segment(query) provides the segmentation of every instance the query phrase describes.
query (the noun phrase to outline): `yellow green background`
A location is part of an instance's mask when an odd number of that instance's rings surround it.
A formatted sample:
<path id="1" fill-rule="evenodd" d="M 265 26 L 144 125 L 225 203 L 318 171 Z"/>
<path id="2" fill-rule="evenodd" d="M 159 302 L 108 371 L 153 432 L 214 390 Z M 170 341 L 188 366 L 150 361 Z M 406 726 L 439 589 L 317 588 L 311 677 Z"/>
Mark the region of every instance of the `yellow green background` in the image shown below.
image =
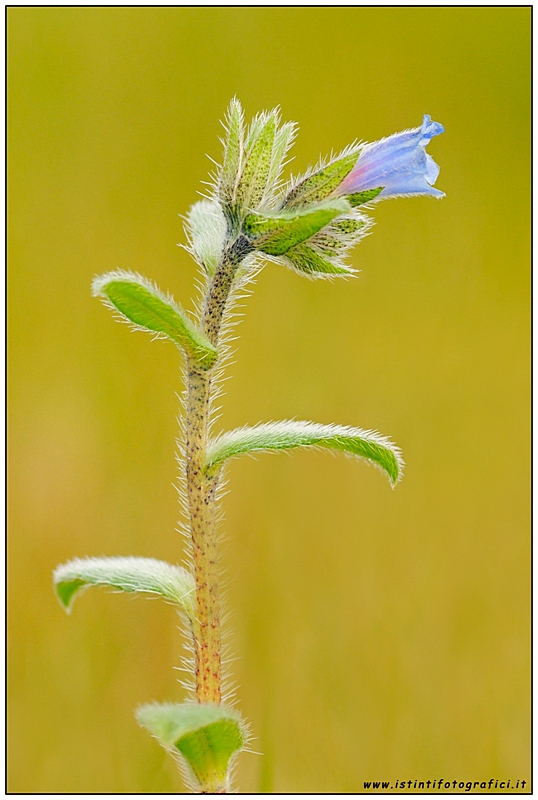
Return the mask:
<path id="1" fill-rule="evenodd" d="M 89 291 L 93 275 L 121 266 L 145 274 L 190 308 L 197 269 L 177 243 L 185 241 L 180 217 L 199 196 L 213 159 L 219 159 L 220 118 L 235 93 L 249 114 L 280 104 L 284 117 L 300 124 L 293 168 L 298 171 L 356 138 L 371 141 L 420 123 L 425 112 L 447 128 L 428 148 L 441 167 L 438 185 L 447 197 L 388 201 L 375 207 L 375 230 L 351 255 L 360 276 L 355 281 L 313 282 L 269 263 L 247 302 L 220 427 L 291 417 L 376 428 L 400 444 L 408 466 L 395 491 L 377 470 L 320 452 L 239 460 L 230 467 L 222 559 L 228 582 L 230 672 L 257 740 L 238 762 L 237 782 L 242 792 L 357 792 L 366 780 L 529 780 L 529 242 L 530 8 L 92 8 L 12 7 L 9 11 L 9 513 L 9 789 L 13 792 L 183 792 L 174 761 L 134 722 L 133 709 L 142 702 L 183 699 L 177 671 L 182 646 L 174 610 L 165 604 L 93 590 L 78 600 L 69 619 L 52 595 L 51 571 L 73 556 L 131 554 L 181 561 L 185 548 L 176 528 L 174 438 L 182 384 L 176 348 L 118 325 Z"/>

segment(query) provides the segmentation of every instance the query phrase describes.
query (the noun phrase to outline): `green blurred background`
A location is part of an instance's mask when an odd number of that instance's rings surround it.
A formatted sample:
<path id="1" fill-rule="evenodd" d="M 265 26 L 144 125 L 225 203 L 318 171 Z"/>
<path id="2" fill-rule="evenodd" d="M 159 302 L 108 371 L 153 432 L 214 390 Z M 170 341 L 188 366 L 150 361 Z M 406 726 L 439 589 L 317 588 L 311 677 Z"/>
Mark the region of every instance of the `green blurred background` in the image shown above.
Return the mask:
<path id="1" fill-rule="evenodd" d="M 529 780 L 529 240 L 530 12 L 529 8 L 11 8 L 8 12 L 9 54 L 10 543 L 9 548 L 10 792 L 182 792 L 184 787 L 172 759 L 134 723 L 133 708 L 145 701 L 181 700 L 185 693 L 177 682 L 181 639 L 172 607 L 95 590 L 79 600 L 68 619 L 51 592 L 54 565 L 77 555 L 131 554 L 181 560 L 173 446 L 181 381 L 176 348 L 120 327 L 89 293 L 93 275 L 118 267 L 140 271 L 189 307 L 196 276 L 179 219 L 196 200 L 219 149 L 220 119 L 235 93 L 249 115 L 277 104 L 301 126 L 293 168 L 298 171 L 357 137 L 370 141 L 420 123 L 425 112 L 447 128 L 428 148 L 441 167 L 442 202 L 421 197 L 378 205 L 374 233 L 352 252 L 358 281 L 312 282 L 272 264 L 265 268 L 248 303 L 221 420 L 222 428 L 291 416 L 378 429 L 401 445 L 407 464 L 405 479 L 393 492 L 378 471 L 322 452 L 239 460 L 230 467 L 222 560 L 228 577 L 229 638 L 241 709 L 252 723 L 259 755 L 242 754 L 236 775 L 242 792 L 356 792 L 369 779 Z"/>

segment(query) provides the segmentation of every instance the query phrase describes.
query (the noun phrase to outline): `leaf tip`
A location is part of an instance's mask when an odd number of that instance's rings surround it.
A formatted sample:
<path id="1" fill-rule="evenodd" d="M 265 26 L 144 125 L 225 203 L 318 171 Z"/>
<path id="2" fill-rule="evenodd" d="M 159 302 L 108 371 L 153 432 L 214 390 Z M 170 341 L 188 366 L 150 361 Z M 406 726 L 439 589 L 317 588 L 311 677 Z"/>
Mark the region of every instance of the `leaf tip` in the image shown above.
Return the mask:
<path id="1" fill-rule="evenodd" d="M 392 489 L 396 488 L 397 484 L 401 482 L 404 474 L 405 463 L 402 456 L 400 449 L 394 445 L 392 445 L 391 450 L 393 457 L 393 463 L 390 470 L 387 470 L 389 477 L 390 484 Z"/>
<path id="2" fill-rule="evenodd" d="M 248 736 L 248 731 L 239 714 L 233 709 L 222 704 L 202 703 L 165 704 L 151 703 L 138 708 L 135 713 L 138 723 L 145 728 L 167 749 L 182 756 L 189 772 L 193 787 L 200 793 L 225 793 L 229 792 L 230 769 L 234 756 L 243 748 Z"/>
<path id="3" fill-rule="evenodd" d="M 85 586 L 85 581 L 74 578 L 68 578 L 66 574 L 66 565 L 60 565 L 53 571 L 53 583 L 56 596 L 60 604 L 66 613 L 70 616 L 73 604 L 76 594 Z"/>

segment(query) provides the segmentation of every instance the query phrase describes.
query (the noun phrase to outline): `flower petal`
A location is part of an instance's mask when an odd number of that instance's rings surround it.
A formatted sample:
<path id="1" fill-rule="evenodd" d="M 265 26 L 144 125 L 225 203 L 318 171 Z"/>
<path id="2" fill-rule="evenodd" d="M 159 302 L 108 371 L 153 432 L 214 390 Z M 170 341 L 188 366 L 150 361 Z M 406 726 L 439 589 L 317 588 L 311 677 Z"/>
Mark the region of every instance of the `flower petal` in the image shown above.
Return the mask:
<path id="1" fill-rule="evenodd" d="M 364 147 L 361 151 L 354 167 L 336 190 L 339 195 L 351 194 L 383 186 L 383 191 L 377 196 L 380 199 L 402 195 L 419 194 L 443 197 L 443 193 L 433 187 L 439 173 L 439 168 L 430 155 L 426 153 L 425 148 L 432 138 L 444 132 L 443 126 L 439 123 L 432 121 L 430 115 L 424 115 L 422 127 L 401 132 Z"/>

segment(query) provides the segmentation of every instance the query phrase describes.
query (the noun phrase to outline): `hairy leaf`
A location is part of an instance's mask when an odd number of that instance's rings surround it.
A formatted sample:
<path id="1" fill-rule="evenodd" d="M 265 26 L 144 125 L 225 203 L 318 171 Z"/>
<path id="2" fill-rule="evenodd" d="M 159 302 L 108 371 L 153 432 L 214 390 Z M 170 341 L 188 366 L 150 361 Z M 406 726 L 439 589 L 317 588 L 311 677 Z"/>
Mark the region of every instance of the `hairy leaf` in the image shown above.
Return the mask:
<path id="1" fill-rule="evenodd" d="M 384 187 L 380 187 L 371 189 L 360 192 L 350 194 L 346 196 L 349 202 L 352 207 L 356 207 L 371 201 L 377 197 L 383 190 Z"/>
<path id="2" fill-rule="evenodd" d="M 224 158 L 219 177 L 219 197 L 223 203 L 230 204 L 234 201 L 238 178 L 242 165 L 244 144 L 243 121 L 243 110 L 237 98 L 233 98 L 229 107 L 225 124 L 226 136 L 224 143 Z"/>
<path id="3" fill-rule="evenodd" d="M 229 772 L 231 758 L 243 747 L 246 740 L 245 726 L 236 711 L 222 704 L 196 703 L 168 704 L 151 704 L 140 707 L 136 713 L 139 724 L 150 731 L 166 749 L 179 751 L 188 765 L 195 789 L 202 793 L 225 793 L 229 791 Z"/>
<path id="4" fill-rule="evenodd" d="M 294 140 L 296 132 L 296 124 L 292 122 L 284 123 L 277 131 L 275 135 L 271 164 L 267 182 L 269 190 L 273 190 L 277 183 L 284 165 L 286 155 Z"/>
<path id="5" fill-rule="evenodd" d="M 271 111 L 267 116 L 253 121 L 251 128 L 256 124 L 257 134 L 252 135 L 252 142 L 246 156 L 246 162 L 239 183 L 237 194 L 238 199 L 244 208 L 255 208 L 263 199 L 267 185 L 271 166 L 276 129 L 276 114 Z"/>
<path id="6" fill-rule="evenodd" d="M 245 148 L 246 153 L 249 154 L 252 150 L 254 144 L 258 138 L 262 129 L 268 120 L 272 112 L 260 112 L 253 117 L 250 124 L 246 135 Z"/>
<path id="7" fill-rule="evenodd" d="M 69 614 L 75 597 L 82 589 L 91 586 L 107 586 L 127 592 L 139 592 L 159 595 L 181 606 L 192 619 L 194 612 L 194 595 L 195 589 L 194 578 L 183 568 L 156 559 L 136 557 L 101 557 L 99 558 L 77 558 L 57 567 L 53 575 L 55 588 L 59 601 Z"/>
<path id="8" fill-rule="evenodd" d="M 368 218 L 364 217 L 351 217 L 341 220 L 337 220 L 331 224 L 330 229 L 331 229 L 343 236 L 350 236 L 358 232 L 364 228 L 367 223 Z"/>
<path id="9" fill-rule="evenodd" d="M 284 254 L 283 258 L 291 268 L 299 272 L 315 277 L 324 277 L 334 275 L 345 275 L 349 276 L 354 274 L 354 270 L 344 265 L 338 260 L 333 261 L 326 257 L 319 251 L 315 248 L 303 243 L 291 248 Z"/>
<path id="10" fill-rule="evenodd" d="M 226 219 L 219 203 L 207 200 L 200 200 L 190 208 L 186 220 L 185 228 L 190 241 L 188 249 L 196 260 L 204 269 L 208 275 L 213 275 L 222 255 L 226 234 Z"/>
<path id="11" fill-rule="evenodd" d="M 291 248 L 307 240 L 338 216 L 346 213 L 351 208 L 345 199 L 337 199 L 333 201 L 313 205 L 300 212 L 283 213 L 272 215 L 266 215 L 258 213 L 249 214 L 244 220 L 243 231 L 249 238 L 254 248 L 267 254 L 276 256 L 285 254 Z"/>
<path id="12" fill-rule="evenodd" d="M 314 238 L 312 242 L 320 253 L 329 257 L 338 257 L 346 248 L 347 243 L 343 236 L 332 235 L 326 230 L 318 233 Z"/>
<path id="13" fill-rule="evenodd" d="M 340 184 L 349 173 L 357 161 L 358 154 L 355 149 L 303 179 L 290 190 L 283 203 L 283 209 L 291 209 L 309 203 L 321 201 L 329 196 Z"/>
<path id="14" fill-rule="evenodd" d="M 205 470 L 209 474 L 213 473 L 228 459 L 244 453 L 273 452 L 304 447 L 323 447 L 342 452 L 365 460 L 382 469 L 388 476 L 392 485 L 396 484 L 402 476 L 403 464 L 399 449 L 388 439 L 376 432 L 338 425 L 325 425 L 317 423 L 301 421 L 282 421 L 261 424 L 251 427 L 239 428 L 223 434 L 210 442 L 207 449 Z"/>
<path id="15" fill-rule="evenodd" d="M 95 278 L 92 285 L 93 294 L 102 298 L 108 306 L 120 312 L 123 318 L 131 323 L 138 329 L 143 329 L 168 337 L 187 352 L 199 367 L 206 369 L 212 366 L 218 355 L 216 348 L 207 340 L 190 320 L 183 309 L 170 297 L 165 295 L 149 281 L 134 273 L 118 270 Z"/>

